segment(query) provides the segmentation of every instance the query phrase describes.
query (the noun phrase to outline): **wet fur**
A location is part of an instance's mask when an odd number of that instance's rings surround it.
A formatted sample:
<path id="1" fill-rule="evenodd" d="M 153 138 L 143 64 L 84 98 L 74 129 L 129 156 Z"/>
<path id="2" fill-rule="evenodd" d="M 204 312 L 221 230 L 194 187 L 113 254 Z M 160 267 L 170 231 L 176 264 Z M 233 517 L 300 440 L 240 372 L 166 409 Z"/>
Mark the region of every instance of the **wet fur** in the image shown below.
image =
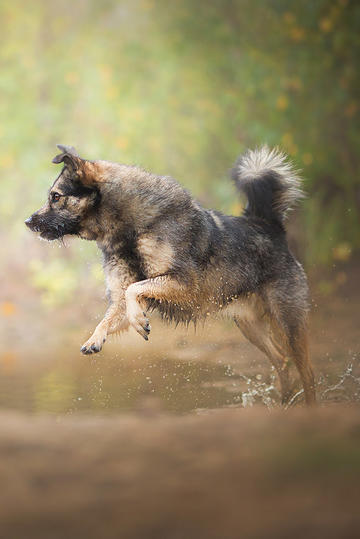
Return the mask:
<path id="1" fill-rule="evenodd" d="M 90 161 L 80 158 L 73 148 L 59 146 L 62 152 L 53 162 L 64 162 L 64 168 L 50 190 L 48 202 L 27 221 L 28 226 L 50 240 L 69 234 L 96 241 L 103 254 L 109 299 L 109 309 L 92 336 L 82 348 L 83 353 L 92 353 L 100 350 L 108 334 L 127 329 L 131 324 L 146 340 L 150 331 L 146 311 L 157 309 L 165 320 L 189 323 L 220 313 L 232 317 L 245 336 L 267 355 L 279 373 L 283 402 L 288 402 L 292 394 L 288 374 L 288 361 L 293 360 L 298 368 L 304 387 L 306 403 L 315 403 L 314 379 L 307 351 L 307 286 L 304 271 L 288 249 L 284 221 L 287 212 L 302 195 L 299 178 L 280 152 L 263 148 L 254 152 L 248 152 L 235 164 L 233 178 L 239 189 L 247 195 L 248 205 L 242 217 L 229 216 L 201 207 L 173 178 L 154 175 L 139 168 L 105 161 Z M 60 195 L 59 201 L 53 202 L 54 192 Z"/>

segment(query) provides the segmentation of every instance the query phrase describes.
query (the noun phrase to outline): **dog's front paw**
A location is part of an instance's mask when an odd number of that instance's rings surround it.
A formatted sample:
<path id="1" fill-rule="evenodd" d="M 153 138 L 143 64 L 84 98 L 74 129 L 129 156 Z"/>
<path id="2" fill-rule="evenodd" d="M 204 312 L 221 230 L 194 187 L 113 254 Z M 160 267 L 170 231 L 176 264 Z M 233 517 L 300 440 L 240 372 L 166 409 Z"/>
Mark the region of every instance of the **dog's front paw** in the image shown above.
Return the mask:
<path id="1" fill-rule="evenodd" d="M 85 355 L 87 355 L 100 352 L 104 343 L 106 339 L 106 337 L 93 334 L 84 344 L 81 348 L 81 352 Z"/>
<path id="2" fill-rule="evenodd" d="M 151 329 L 150 325 L 149 320 L 146 316 L 145 311 L 144 313 L 141 309 L 137 310 L 137 308 L 135 312 L 135 310 L 127 315 L 130 323 L 133 328 L 147 341 Z"/>

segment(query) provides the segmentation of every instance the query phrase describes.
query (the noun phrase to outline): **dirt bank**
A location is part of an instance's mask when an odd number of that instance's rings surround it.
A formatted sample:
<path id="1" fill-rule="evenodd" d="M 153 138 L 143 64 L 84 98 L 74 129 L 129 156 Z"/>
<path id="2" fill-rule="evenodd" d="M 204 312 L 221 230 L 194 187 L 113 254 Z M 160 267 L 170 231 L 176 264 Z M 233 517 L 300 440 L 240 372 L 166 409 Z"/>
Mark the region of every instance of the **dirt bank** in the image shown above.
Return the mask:
<path id="1" fill-rule="evenodd" d="M 148 403 L 136 414 L 101 417 L 76 416 L 57 419 L 53 416 L 31 416 L 2 412 L 0 419 L 0 537 L 35 539 L 94 538 L 175 539 L 272 537 L 277 538 L 321 538 L 360 537 L 360 416 L 358 408 L 330 406 L 309 411 L 300 408 L 284 412 L 279 410 L 270 412 L 264 408 L 225 410 L 199 415 L 175 416 L 159 414 Z"/>

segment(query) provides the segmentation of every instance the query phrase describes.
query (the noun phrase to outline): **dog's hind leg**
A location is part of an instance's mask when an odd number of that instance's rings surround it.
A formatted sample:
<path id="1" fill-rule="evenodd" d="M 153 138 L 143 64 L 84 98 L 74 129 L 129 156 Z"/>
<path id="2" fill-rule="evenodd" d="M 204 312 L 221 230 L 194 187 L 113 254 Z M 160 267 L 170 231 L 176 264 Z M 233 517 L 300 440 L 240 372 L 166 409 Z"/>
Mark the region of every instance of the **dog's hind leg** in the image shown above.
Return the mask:
<path id="1" fill-rule="evenodd" d="M 234 321 L 245 337 L 255 346 L 267 356 L 276 370 L 280 380 L 281 396 L 282 404 L 286 404 L 290 399 L 292 394 L 289 375 L 288 359 L 283 347 L 274 339 L 269 322 L 265 318 L 254 315 L 254 317 L 247 317 L 235 316 Z"/>
<path id="2" fill-rule="evenodd" d="M 306 404 L 311 405 L 316 404 L 315 384 L 314 375 L 309 355 L 308 348 L 307 307 L 306 293 L 307 291 L 302 274 L 297 273 L 293 279 L 284 281 L 286 286 L 282 283 L 275 285 L 267 290 L 266 303 L 270 314 L 270 324 L 279 331 L 275 331 L 276 337 L 280 334 L 283 345 L 289 358 L 294 361 L 302 382 Z"/>
<path id="3" fill-rule="evenodd" d="M 308 340 L 306 324 L 299 324 L 296 328 L 291 331 L 289 335 L 289 344 L 291 356 L 294 361 L 301 378 L 304 391 L 305 401 L 307 405 L 316 405 L 316 400 L 315 383 L 314 374 L 309 356 L 308 347 Z"/>

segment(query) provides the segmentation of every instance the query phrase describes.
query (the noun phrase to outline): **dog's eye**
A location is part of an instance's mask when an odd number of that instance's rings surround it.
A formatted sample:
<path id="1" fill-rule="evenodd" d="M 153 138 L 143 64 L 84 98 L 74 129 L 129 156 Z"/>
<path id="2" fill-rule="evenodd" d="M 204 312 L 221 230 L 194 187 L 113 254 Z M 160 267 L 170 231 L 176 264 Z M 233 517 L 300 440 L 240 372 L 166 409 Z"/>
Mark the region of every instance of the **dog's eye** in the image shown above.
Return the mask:
<path id="1" fill-rule="evenodd" d="M 61 195 L 60 194 L 55 192 L 55 193 L 52 194 L 52 202 L 57 202 L 60 198 Z"/>

